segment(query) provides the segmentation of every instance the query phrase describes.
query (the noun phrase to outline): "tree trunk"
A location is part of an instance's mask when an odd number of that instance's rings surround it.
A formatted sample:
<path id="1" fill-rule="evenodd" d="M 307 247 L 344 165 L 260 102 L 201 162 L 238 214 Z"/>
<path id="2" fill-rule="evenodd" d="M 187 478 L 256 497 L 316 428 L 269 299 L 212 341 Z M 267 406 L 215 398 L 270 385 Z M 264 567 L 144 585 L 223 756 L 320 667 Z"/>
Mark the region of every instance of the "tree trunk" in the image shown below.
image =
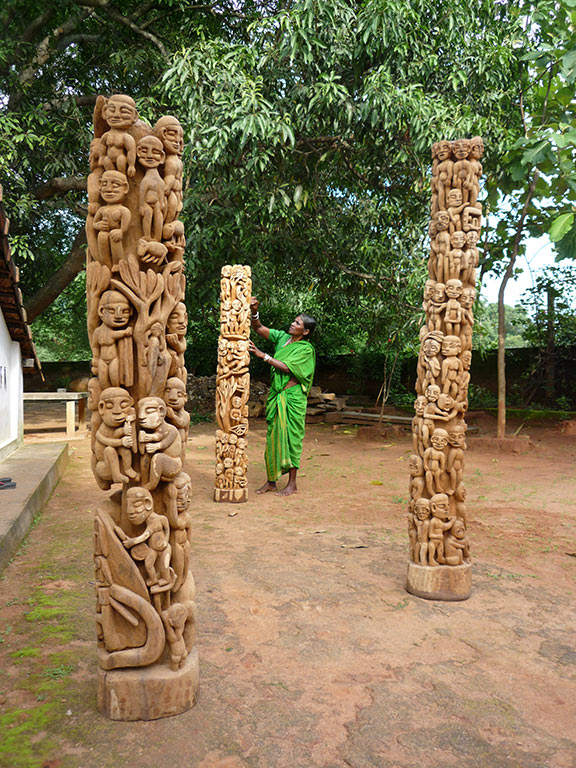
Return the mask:
<path id="1" fill-rule="evenodd" d="M 86 235 L 83 227 L 78 233 L 66 260 L 52 276 L 48 283 L 38 290 L 25 304 L 25 308 L 27 315 L 27 322 L 32 323 L 58 296 L 69 284 L 84 267 L 86 255 Z"/>
<path id="2" fill-rule="evenodd" d="M 497 425 L 497 438 L 504 438 L 506 434 L 506 384 L 505 361 L 505 344 L 506 338 L 504 294 L 507 281 L 507 272 L 499 288 L 498 301 L 498 342 L 497 365 L 498 402 Z"/>
<path id="3" fill-rule="evenodd" d="M 547 293 L 547 335 L 546 358 L 546 371 L 545 400 L 547 406 L 553 405 L 555 398 L 555 292 L 553 288 L 549 287 Z"/>
<path id="4" fill-rule="evenodd" d="M 540 174 L 539 169 L 535 170 L 517 226 L 509 261 L 500 286 L 498 296 L 498 354 L 497 358 L 498 378 L 498 405 L 497 428 L 497 439 L 503 439 L 506 434 L 506 385 L 505 362 L 505 341 L 506 337 L 504 296 L 507 283 L 512 275 L 522 238 L 529 205 L 535 192 L 536 184 Z"/>

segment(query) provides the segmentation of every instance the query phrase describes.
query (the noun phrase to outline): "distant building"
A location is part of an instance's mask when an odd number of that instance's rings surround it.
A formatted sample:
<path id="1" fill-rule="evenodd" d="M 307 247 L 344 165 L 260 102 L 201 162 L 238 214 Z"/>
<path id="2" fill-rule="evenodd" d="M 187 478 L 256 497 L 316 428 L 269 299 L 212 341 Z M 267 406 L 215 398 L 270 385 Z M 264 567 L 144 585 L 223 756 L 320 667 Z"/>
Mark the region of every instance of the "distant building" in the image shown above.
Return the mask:
<path id="1" fill-rule="evenodd" d="M 19 279 L 19 271 L 12 260 L 9 241 L 9 222 L 2 203 L 2 187 L 0 186 L 0 371 L 0 460 L 16 449 L 23 439 L 23 374 L 42 374 L 23 304 L 21 291 L 18 287 Z"/>

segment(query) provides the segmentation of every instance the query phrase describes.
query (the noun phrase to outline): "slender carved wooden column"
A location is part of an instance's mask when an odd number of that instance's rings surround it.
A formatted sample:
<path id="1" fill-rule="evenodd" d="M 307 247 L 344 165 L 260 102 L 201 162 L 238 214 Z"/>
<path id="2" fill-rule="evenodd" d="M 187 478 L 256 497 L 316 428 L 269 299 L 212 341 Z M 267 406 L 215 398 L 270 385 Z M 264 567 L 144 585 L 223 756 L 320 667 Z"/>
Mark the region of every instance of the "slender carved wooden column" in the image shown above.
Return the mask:
<path id="1" fill-rule="evenodd" d="M 477 201 L 482 170 L 483 140 L 476 138 L 439 142 L 433 145 L 432 198 L 430 232 L 431 245 L 423 307 L 427 319 L 420 332 L 421 345 L 417 369 L 415 415 L 412 426 L 414 452 L 410 459 L 409 541 L 410 551 L 406 590 L 421 597 L 442 600 L 462 600 L 470 596 L 471 572 L 463 476 L 466 429 L 465 416 L 468 405 L 476 274 L 482 207 Z"/>
<path id="2" fill-rule="evenodd" d="M 248 401 L 250 390 L 249 357 L 250 311 L 249 306 L 251 294 L 251 270 L 249 266 L 227 265 L 221 271 L 220 335 L 218 345 L 218 356 L 216 402 L 216 416 L 219 429 L 216 433 L 216 470 L 214 500 L 218 502 L 243 502 L 247 500 L 247 466 L 246 441 L 248 429 Z"/>
<path id="3" fill-rule="evenodd" d="M 198 683 L 198 659 L 195 643 L 194 581 L 190 569 L 190 478 L 182 469 L 190 417 L 186 411 L 186 370 L 184 366 L 187 321 L 183 261 L 185 243 L 182 223 L 177 218 L 182 206 L 182 129 L 176 117 L 162 117 L 153 128 L 139 120 L 134 100 L 125 94 L 97 98 L 88 182 L 87 251 L 88 328 L 93 357 L 89 405 L 92 411 L 92 470 L 100 489 L 113 492 L 97 509 L 95 519 L 95 551 L 99 676 L 98 681 L 98 708 L 110 718 L 121 720 L 153 719 L 183 712 L 194 704 Z"/>

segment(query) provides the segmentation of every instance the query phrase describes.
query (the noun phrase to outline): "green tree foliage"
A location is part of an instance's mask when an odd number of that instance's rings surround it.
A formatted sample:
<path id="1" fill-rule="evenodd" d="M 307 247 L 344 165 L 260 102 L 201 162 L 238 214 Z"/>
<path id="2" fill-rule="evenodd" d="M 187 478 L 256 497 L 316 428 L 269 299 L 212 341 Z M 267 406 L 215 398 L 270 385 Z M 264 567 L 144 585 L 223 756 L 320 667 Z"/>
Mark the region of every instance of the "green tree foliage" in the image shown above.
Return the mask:
<path id="1" fill-rule="evenodd" d="M 303 0 L 248 26 L 246 42 L 209 37 L 180 51 L 163 77 L 167 90 L 177 98 L 191 135 L 187 158 L 188 186 L 185 205 L 192 256 L 192 291 L 205 290 L 200 306 L 212 307 L 212 325 L 215 329 L 216 265 L 236 260 L 248 261 L 254 266 L 254 284 L 265 311 L 282 297 L 294 296 L 293 308 L 311 308 L 320 314 L 322 329 L 318 342 L 324 350 L 341 351 L 357 346 L 388 348 L 389 340 L 407 350 L 417 339 L 418 315 L 426 255 L 424 238 L 428 220 L 430 144 L 441 136 L 484 135 L 488 149 L 487 162 L 493 165 L 521 126 L 517 82 L 525 66 L 514 51 L 522 29 L 515 4 L 372 0 L 356 6 L 341 0 L 322 2 Z"/>
<path id="2" fill-rule="evenodd" d="M 477 305 L 477 311 L 475 316 L 474 337 L 474 349 L 481 351 L 498 348 L 498 303 L 488 303 L 481 300 Z M 531 322 L 527 308 L 523 306 L 512 306 L 506 305 L 506 349 L 525 347 L 532 345 L 532 338 L 530 334 Z"/>
<path id="3" fill-rule="evenodd" d="M 0 47 L 0 64 L 6 84 L 0 106 L 0 147 L 5 161 L 0 169 L 23 267 L 24 286 L 30 305 L 44 287 L 59 292 L 53 276 L 62 266 L 62 283 L 79 271 L 84 248 L 81 234 L 91 106 L 97 93 L 127 92 L 135 97 L 144 120 L 171 111 L 181 117 L 187 135 L 185 209 L 188 244 L 188 297 L 191 323 L 189 365 L 193 370 L 210 358 L 218 328 L 217 307 L 219 266 L 236 261 L 253 265 L 255 289 L 267 321 L 281 326 L 300 308 L 320 315 L 319 351 L 376 348 L 408 349 L 416 343 L 426 255 L 425 234 L 428 219 L 430 146 L 437 138 L 479 134 L 485 138 L 488 199 L 493 213 L 503 201 L 496 188 L 520 198 L 527 181 L 510 168 L 530 149 L 512 146 L 537 119 L 540 90 L 531 84 L 545 27 L 553 34 L 552 1 L 541 3 L 446 0 L 366 0 L 361 5 L 337 0 L 297 0 L 291 3 L 228 1 L 190 6 L 185 0 L 55 0 L 48 8 L 40 1 L 11 0 L 1 13 L 7 33 Z M 510 231 L 506 227 L 488 236 L 487 266 L 496 268 Z M 72 319 L 77 287 L 47 310 Z M 537 21 L 537 5 L 548 8 L 547 25 Z"/>

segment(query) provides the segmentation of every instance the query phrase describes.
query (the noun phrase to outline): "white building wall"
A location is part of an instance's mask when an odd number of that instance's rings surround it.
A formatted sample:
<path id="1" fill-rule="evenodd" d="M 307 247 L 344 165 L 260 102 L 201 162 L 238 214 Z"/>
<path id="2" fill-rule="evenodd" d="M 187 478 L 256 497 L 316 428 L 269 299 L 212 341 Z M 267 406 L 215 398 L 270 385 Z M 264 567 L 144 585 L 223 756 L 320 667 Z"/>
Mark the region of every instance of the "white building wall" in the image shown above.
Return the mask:
<path id="1" fill-rule="evenodd" d="M 21 442 L 23 434 L 23 380 L 20 345 L 11 339 L 2 312 L 0 312 L 0 460 L 10 453 Z"/>

